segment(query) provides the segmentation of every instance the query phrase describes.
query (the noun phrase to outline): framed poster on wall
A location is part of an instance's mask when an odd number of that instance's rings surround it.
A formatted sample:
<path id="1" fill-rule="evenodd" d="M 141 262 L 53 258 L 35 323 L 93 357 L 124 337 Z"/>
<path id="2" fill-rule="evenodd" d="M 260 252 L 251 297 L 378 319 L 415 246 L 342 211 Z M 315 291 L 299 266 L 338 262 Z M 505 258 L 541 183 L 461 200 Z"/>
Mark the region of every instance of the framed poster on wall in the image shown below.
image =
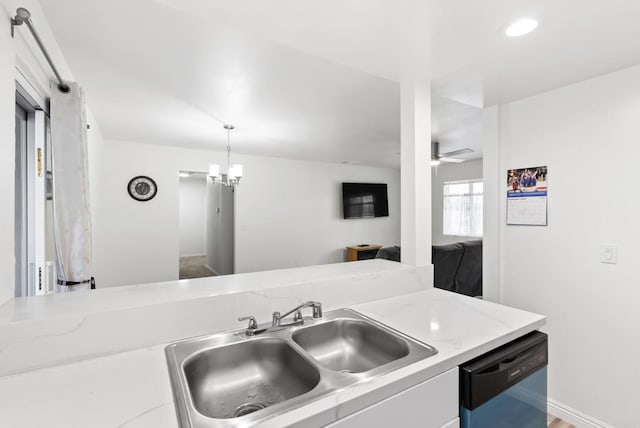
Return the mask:
<path id="1" fill-rule="evenodd" d="M 511 169 L 507 171 L 507 225 L 522 225 L 547 226 L 548 222 L 547 209 L 547 200 L 548 188 L 547 179 L 548 171 L 546 166 L 540 166 L 517 169 Z"/>

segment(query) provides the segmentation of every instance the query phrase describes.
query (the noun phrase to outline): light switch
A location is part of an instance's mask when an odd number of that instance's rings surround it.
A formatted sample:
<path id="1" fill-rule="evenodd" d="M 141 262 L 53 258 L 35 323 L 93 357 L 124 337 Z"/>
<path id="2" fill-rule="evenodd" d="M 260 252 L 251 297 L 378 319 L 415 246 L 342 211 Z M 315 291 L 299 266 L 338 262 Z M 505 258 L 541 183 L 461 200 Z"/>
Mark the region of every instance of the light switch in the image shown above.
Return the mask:
<path id="1" fill-rule="evenodd" d="M 600 259 L 601 263 L 616 264 L 617 262 L 617 245 L 601 245 L 601 254 Z"/>

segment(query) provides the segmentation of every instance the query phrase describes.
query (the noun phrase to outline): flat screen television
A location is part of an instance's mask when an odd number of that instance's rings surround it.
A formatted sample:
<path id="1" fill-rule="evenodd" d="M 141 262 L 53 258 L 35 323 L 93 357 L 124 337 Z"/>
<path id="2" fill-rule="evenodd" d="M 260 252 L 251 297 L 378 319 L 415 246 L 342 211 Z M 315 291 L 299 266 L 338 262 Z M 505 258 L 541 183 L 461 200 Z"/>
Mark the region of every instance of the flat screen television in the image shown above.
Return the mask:
<path id="1" fill-rule="evenodd" d="M 387 184 L 363 183 L 342 183 L 343 215 L 345 219 L 385 217 L 389 215 L 388 207 Z"/>

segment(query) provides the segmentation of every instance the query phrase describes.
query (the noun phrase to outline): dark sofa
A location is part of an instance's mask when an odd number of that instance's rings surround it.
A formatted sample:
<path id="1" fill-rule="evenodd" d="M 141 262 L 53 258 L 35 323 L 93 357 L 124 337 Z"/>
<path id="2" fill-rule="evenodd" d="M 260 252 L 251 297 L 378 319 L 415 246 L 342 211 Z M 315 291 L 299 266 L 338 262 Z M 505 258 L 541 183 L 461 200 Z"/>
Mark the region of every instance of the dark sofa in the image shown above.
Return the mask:
<path id="1" fill-rule="evenodd" d="M 434 286 L 443 289 L 470 296 L 482 296 L 482 240 L 474 240 L 445 245 L 432 246 L 432 262 L 434 266 Z"/>
<path id="2" fill-rule="evenodd" d="M 432 245 L 432 262 L 434 266 L 434 287 L 470 296 L 482 296 L 482 240 L 474 240 L 445 245 Z M 379 250 L 376 257 L 400 262 L 400 246 L 393 247 L 386 247 Z"/>

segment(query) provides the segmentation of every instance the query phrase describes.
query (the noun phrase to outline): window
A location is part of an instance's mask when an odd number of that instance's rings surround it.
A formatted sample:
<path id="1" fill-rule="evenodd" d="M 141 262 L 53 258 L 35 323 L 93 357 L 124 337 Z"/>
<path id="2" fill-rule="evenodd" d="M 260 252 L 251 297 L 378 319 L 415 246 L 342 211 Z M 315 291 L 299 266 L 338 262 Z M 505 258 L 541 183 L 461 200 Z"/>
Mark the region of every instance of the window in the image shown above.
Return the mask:
<path id="1" fill-rule="evenodd" d="M 480 180 L 470 180 L 468 181 L 445 182 L 443 189 L 443 234 L 455 236 L 482 237 L 483 231 L 483 182 Z"/>

